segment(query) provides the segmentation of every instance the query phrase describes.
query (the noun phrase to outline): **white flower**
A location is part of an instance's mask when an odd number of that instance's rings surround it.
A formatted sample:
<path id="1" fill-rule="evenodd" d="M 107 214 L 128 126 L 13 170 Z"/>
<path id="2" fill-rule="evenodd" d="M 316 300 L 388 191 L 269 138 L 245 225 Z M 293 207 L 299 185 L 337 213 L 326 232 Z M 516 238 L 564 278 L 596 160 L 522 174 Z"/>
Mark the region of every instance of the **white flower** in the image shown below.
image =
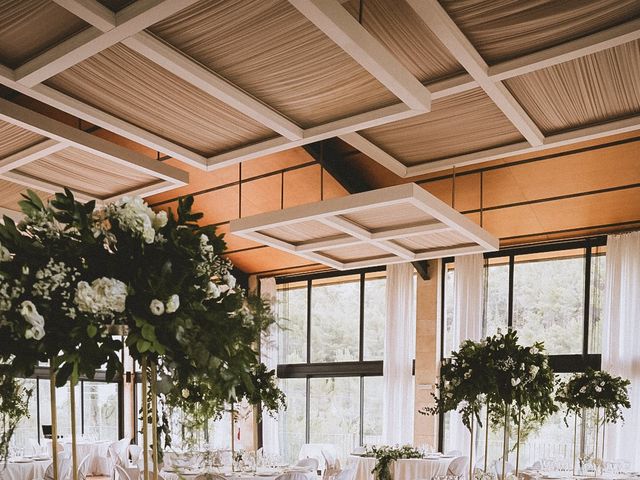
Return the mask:
<path id="1" fill-rule="evenodd" d="M 164 304 L 159 300 L 157 299 L 153 299 L 150 304 L 150 310 L 153 315 L 159 316 L 163 314 L 165 310 Z"/>
<path id="2" fill-rule="evenodd" d="M 8 249 L 0 244 L 0 262 L 6 262 L 11 261 L 11 254 Z"/>
<path id="3" fill-rule="evenodd" d="M 180 299 L 178 295 L 174 294 L 167 300 L 166 307 L 166 312 L 169 313 L 174 313 L 179 308 L 180 304 Z"/>
<path id="4" fill-rule="evenodd" d="M 91 313 L 104 315 L 113 312 L 121 313 L 125 311 L 127 294 L 127 286 L 122 282 L 113 278 L 102 277 L 93 281 L 90 286 L 86 281 L 79 282 L 76 289 L 74 300 L 80 311 Z"/>
<path id="5" fill-rule="evenodd" d="M 188 389 L 187 388 L 183 388 L 181 392 L 183 398 L 187 399 L 189 397 L 190 393 Z"/>
<path id="6" fill-rule="evenodd" d="M 583 394 L 586 393 L 586 386 L 584 386 L 580 388 L 579 392 Z"/>
<path id="7" fill-rule="evenodd" d="M 539 349 L 537 347 L 533 346 L 531 347 L 530 348 L 530 352 L 531 354 L 535 354 L 539 353 Z"/>
<path id="8" fill-rule="evenodd" d="M 220 297 L 221 293 L 220 289 L 219 288 L 214 282 L 210 281 L 207 286 L 206 292 L 207 296 L 207 298 L 212 298 L 214 299 Z"/>
<path id="9" fill-rule="evenodd" d="M 29 273 L 29 267 L 25 265 L 25 266 L 22 267 L 22 274 L 24 275 L 28 275 Z"/>
<path id="10" fill-rule="evenodd" d="M 229 289 L 233 289 L 234 288 L 236 284 L 236 280 L 234 276 L 229 273 L 228 273 L 223 276 L 223 279 L 229 288 Z"/>
<path id="11" fill-rule="evenodd" d="M 512 386 L 514 387 L 520 384 L 521 383 L 521 379 L 519 378 L 512 378 L 511 381 Z"/>
<path id="12" fill-rule="evenodd" d="M 20 313 L 30 326 L 32 327 L 26 331 L 25 336 L 28 339 L 32 338 L 36 340 L 39 340 L 44 337 L 45 333 L 44 328 L 44 318 L 38 313 L 34 304 L 30 301 L 23 301 L 20 306 Z"/>
<path id="13" fill-rule="evenodd" d="M 539 367 L 535 365 L 531 365 L 529 371 L 530 374 L 532 378 L 534 378 L 536 377 L 539 370 Z"/>
<path id="14" fill-rule="evenodd" d="M 150 244 L 154 242 L 155 236 L 155 230 L 152 228 L 145 228 L 143 234 L 143 238 L 145 242 L 145 243 Z"/>
<path id="15" fill-rule="evenodd" d="M 162 228 L 166 225 L 168 221 L 167 212 L 165 211 L 161 211 L 156 214 L 154 219 L 152 220 L 152 224 L 154 228 L 154 229 L 158 230 Z"/>
<path id="16" fill-rule="evenodd" d="M 599 393 L 602 392 L 602 388 L 600 386 L 596 386 L 595 389 L 595 391 Z"/>

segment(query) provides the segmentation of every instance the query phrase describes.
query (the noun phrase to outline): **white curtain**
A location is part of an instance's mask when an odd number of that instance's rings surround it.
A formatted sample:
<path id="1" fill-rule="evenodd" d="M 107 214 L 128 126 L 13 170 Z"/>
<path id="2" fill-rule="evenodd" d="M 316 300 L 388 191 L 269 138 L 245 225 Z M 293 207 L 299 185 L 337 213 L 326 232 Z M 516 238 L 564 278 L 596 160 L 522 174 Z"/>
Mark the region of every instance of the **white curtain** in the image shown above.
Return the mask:
<path id="1" fill-rule="evenodd" d="M 261 361 L 271 370 L 277 368 L 278 360 L 277 325 L 273 324 L 267 331 L 262 333 L 260 351 Z M 277 419 L 272 417 L 269 413 L 263 412 L 262 420 L 263 442 L 263 450 L 265 454 L 279 454 L 279 445 L 278 424 Z M 273 310 L 276 311 L 277 294 L 275 278 L 264 278 L 260 280 L 260 293 L 263 298 L 271 302 Z"/>
<path id="2" fill-rule="evenodd" d="M 631 381 L 630 397 L 631 409 L 624 412 L 625 423 L 607 427 L 605 439 L 606 448 L 605 460 L 625 459 L 631 462 L 633 470 L 640 470 L 640 386 L 640 232 L 607 236 L 606 273 L 602 356 L 602 369 L 612 374 L 624 377 Z"/>
<path id="3" fill-rule="evenodd" d="M 386 308 L 387 313 L 385 326 L 383 388 L 383 442 L 388 445 L 413 443 L 414 395 L 413 361 L 415 356 L 415 311 L 416 299 L 412 264 L 400 264 L 387 266 Z"/>
<path id="4" fill-rule="evenodd" d="M 457 350 L 461 342 L 467 339 L 478 340 L 482 337 L 484 297 L 484 260 L 482 254 L 455 256 L 454 285 L 454 318 L 451 332 L 453 349 Z M 446 440 L 447 450 L 458 450 L 467 451 L 470 440 L 469 430 L 463 424 L 460 415 L 452 411 L 449 415 L 449 428 Z"/>

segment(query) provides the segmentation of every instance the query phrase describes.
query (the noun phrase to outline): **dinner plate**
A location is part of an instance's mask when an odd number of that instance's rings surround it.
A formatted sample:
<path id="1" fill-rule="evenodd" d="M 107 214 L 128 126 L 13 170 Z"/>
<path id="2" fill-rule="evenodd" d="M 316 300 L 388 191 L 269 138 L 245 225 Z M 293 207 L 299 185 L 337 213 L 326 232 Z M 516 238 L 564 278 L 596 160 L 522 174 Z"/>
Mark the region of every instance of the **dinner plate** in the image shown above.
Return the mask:
<path id="1" fill-rule="evenodd" d="M 29 463 L 33 462 L 33 459 L 25 458 L 17 458 L 12 460 L 11 459 L 11 463 Z"/>

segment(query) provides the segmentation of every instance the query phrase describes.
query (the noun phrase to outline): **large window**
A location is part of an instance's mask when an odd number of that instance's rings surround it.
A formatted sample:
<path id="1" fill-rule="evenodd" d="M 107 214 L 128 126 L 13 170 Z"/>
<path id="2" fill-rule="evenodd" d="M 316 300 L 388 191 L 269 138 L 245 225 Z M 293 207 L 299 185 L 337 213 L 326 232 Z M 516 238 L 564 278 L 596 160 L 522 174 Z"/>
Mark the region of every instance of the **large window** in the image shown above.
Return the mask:
<path id="1" fill-rule="evenodd" d="M 355 273 L 335 274 L 319 274 L 278 279 L 278 313 L 282 323 L 279 336 L 279 361 L 278 374 L 282 388 L 287 396 L 287 410 L 281 413 L 278 421 L 281 450 L 286 459 L 292 461 L 296 459 L 301 446 L 306 443 L 328 443 L 336 446 L 340 455 L 344 457 L 360 444 L 379 442 L 381 435 L 382 400 L 380 394 L 382 387 L 382 364 L 386 310 L 386 278 L 382 269 L 368 269 Z"/>
<path id="2" fill-rule="evenodd" d="M 520 340 L 524 345 L 543 340 L 550 357 L 551 365 L 561 377 L 588 367 L 599 368 L 601 347 L 601 316 L 606 260 L 604 238 L 591 239 L 507 250 L 485 254 L 485 285 L 484 334 L 489 335 L 512 328 L 518 331 Z M 521 447 L 521 464 L 527 465 L 544 458 L 572 458 L 573 427 L 569 428 L 564 423 L 564 411 L 547 420 L 542 427 L 528 434 Z M 442 318 L 443 322 L 443 355 L 447 356 L 458 347 L 451 342 L 451 327 L 454 315 L 455 264 L 451 258 L 443 262 Z M 501 432 L 489 431 L 489 463 L 501 457 Z M 450 420 L 447 416 L 442 423 L 442 447 L 446 450 L 462 448 L 449 443 L 447 433 Z M 484 454 L 484 431 L 478 431 L 477 435 L 478 459 Z M 580 438 L 591 438 L 585 426 Z"/>

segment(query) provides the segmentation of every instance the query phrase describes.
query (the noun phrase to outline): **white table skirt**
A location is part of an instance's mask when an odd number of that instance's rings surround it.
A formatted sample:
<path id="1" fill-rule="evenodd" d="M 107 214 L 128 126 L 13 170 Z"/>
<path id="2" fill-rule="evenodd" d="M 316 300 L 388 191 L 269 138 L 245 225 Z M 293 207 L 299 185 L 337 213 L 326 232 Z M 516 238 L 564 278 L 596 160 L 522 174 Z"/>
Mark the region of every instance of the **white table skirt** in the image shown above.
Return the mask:
<path id="1" fill-rule="evenodd" d="M 43 478 L 46 469 L 51 463 L 51 459 L 44 460 L 32 461 L 25 463 L 15 463 L 10 461 L 5 464 L 0 463 L 0 480 L 34 480 Z"/>
<path id="2" fill-rule="evenodd" d="M 220 474 L 230 480 L 275 480 L 282 472 L 275 473 L 271 475 L 251 473 L 221 473 Z M 197 476 L 206 474 L 205 472 L 193 473 L 179 473 L 162 470 L 159 474 L 166 480 L 194 480 Z M 318 478 L 316 472 L 295 472 L 305 476 L 309 480 L 317 480 Z"/>
<path id="3" fill-rule="evenodd" d="M 112 441 L 92 441 L 80 440 L 76 442 L 76 448 L 78 463 L 80 463 L 85 456 L 89 455 L 89 459 L 87 467 L 87 475 L 110 475 L 110 471 L 109 467 L 110 463 L 107 458 L 107 450 Z M 70 457 L 71 453 L 71 441 L 67 439 L 57 441 L 64 446 L 65 451 Z M 51 453 L 51 440 L 47 439 L 44 444 L 47 448 L 47 452 Z"/>
<path id="4" fill-rule="evenodd" d="M 450 463 L 453 458 L 436 458 L 432 459 L 401 459 L 394 462 L 391 467 L 391 472 L 393 480 L 431 480 L 434 476 L 441 475 L 446 475 Z M 372 457 L 349 456 L 347 461 L 349 464 L 356 463 L 356 471 L 355 480 L 374 480 L 374 475 L 371 473 L 376 464 L 376 459 Z"/>

